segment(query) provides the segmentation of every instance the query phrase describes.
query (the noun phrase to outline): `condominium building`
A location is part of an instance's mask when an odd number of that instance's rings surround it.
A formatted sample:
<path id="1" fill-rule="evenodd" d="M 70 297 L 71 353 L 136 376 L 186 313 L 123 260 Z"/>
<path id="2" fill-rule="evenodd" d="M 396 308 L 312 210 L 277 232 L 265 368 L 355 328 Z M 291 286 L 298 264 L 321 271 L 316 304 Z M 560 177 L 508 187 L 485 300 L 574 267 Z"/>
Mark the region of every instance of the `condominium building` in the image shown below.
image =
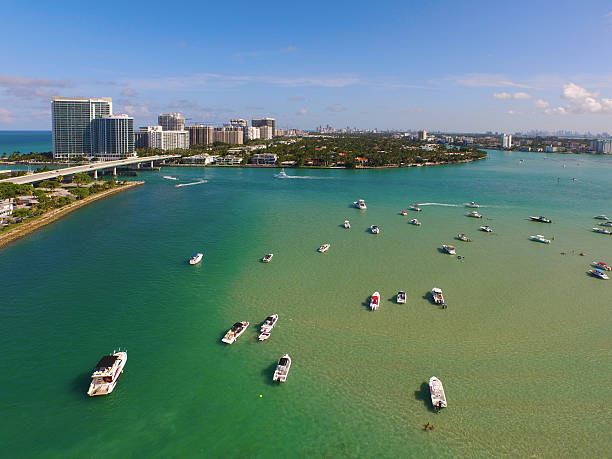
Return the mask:
<path id="1" fill-rule="evenodd" d="M 194 125 L 186 127 L 189 131 L 190 145 L 211 145 L 214 141 L 214 128 L 211 126 L 206 126 L 199 124 Z"/>
<path id="2" fill-rule="evenodd" d="M 223 157 L 218 157 L 215 162 L 216 164 L 221 165 L 238 165 L 242 163 L 243 159 L 242 157 L 238 156 L 231 155 L 227 155 Z"/>
<path id="3" fill-rule="evenodd" d="M 179 113 L 167 113 L 165 114 L 158 114 L 158 123 L 164 131 L 185 131 L 185 118 Z"/>
<path id="4" fill-rule="evenodd" d="M 224 126 L 225 127 L 215 128 L 214 133 L 214 142 L 220 142 L 235 145 L 243 144 L 243 132 L 242 128 L 238 127 Z"/>
<path id="5" fill-rule="evenodd" d="M 94 153 L 92 145 L 92 120 L 105 116 L 112 115 L 112 98 L 86 98 L 52 97 L 51 103 L 52 123 L 52 134 L 53 154 L 55 159 L 68 160 L 80 156 L 87 156 Z"/>
<path id="6" fill-rule="evenodd" d="M 259 139 L 260 137 L 260 128 L 249 126 L 245 128 L 246 139 L 251 140 Z"/>
<path id="7" fill-rule="evenodd" d="M 243 119 L 234 119 L 230 120 L 230 126 L 247 127 L 248 125 L 248 121 Z"/>
<path id="8" fill-rule="evenodd" d="M 115 160 L 131 156 L 135 156 L 134 143 L 134 122 L 133 118 L 126 115 L 108 115 L 101 118 L 96 118 L 92 120 L 92 142 L 91 140 L 92 149 L 91 154 L 103 161 L 108 160 Z"/>
<path id="9" fill-rule="evenodd" d="M 612 140 L 608 139 L 606 140 L 595 140 L 591 141 L 590 146 L 590 150 L 595 153 L 604 154 L 612 154 Z"/>
<path id="10" fill-rule="evenodd" d="M 274 135 L 274 128 L 270 126 L 262 126 L 258 129 L 260 130 L 260 139 L 272 139 Z"/>
<path id="11" fill-rule="evenodd" d="M 252 121 L 251 125 L 254 127 L 267 127 L 265 126 L 272 128 L 272 136 L 275 136 L 276 120 L 272 118 L 253 118 Z"/>
<path id="12" fill-rule="evenodd" d="M 512 148 L 512 135 L 507 134 L 503 134 L 500 138 L 500 147 L 503 149 L 508 149 Z"/>
<path id="13" fill-rule="evenodd" d="M 12 198 L 7 198 L 9 199 L 0 200 L 0 217 L 6 217 L 11 215 L 13 211 L 14 207 L 14 199 Z"/>
<path id="14" fill-rule="evenodd" d="M 426 130 L 422 130 L 417 132 L 417 139 L 420 141 L 426 141 L 428 137 L 428 134 Z"/>
<path id="15" fill-rule="evenodd" d="M 266 153 L 257 153 L 252 156 L 251 161 L 253 164 L 264 165 L 273 165 L 276 163 L 277 159 L 278 158 L 276 154 Z"/>
<path id="16" fill-rule="evenodd" d="M 171 131 L 163 130 L 162 126 L 148 126 L 141 129 L 135 133 L 137 147 L 140 148 L 144 147 L 157 148 L 162 150 L 189 149 L 189 131 L 182 130 L 176 131 Z"/>

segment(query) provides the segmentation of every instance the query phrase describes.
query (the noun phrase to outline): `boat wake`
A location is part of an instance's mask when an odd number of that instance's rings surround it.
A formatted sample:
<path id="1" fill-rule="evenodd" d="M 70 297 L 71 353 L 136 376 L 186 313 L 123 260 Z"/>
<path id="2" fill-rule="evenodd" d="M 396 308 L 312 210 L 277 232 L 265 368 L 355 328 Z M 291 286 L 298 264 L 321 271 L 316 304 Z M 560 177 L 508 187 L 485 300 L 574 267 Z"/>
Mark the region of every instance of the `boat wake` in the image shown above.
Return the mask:
<path id="1" fill-rule="evenodd" d="M 181 187 L 195 185 L 206 183 L 208 182 L 208 180 L 202 179 L 202 180 L 195 182 L 180 184 L 175 185 L 176 188 Z"/>
<path id="2" fill-rule="evenodd" d="M 161 178 L 169 180 L 177 180 L 177 178 L 176 177 L 168 176 L 164 176 Z"/>
<path id="3" fill-rule="evenodd" d="M 455 207 L 462 207 L 463 205 L 456 204 L 442 203 L 418 203 L 419 206 L 436 206 Z"/>
<path id="4" fill-rule="evenodd" d="M 285 173 L 284 169 L 283 169 L 278 173 L 273 175 L 274 178 L 279 179 L 313 179 L 315 180 L 328 178 L 326 177 L 306 176 L 297 176 L 289 175 Z"/>

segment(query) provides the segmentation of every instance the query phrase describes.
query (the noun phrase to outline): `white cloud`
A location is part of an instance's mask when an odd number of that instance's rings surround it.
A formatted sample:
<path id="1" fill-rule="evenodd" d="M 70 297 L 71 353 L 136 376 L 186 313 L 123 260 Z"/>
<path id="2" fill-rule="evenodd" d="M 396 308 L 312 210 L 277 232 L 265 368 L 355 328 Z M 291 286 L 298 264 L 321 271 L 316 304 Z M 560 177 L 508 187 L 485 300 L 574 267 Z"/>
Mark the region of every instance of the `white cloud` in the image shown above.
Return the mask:
<path id="1" fill-rule="evenodd" d="M 514 82 L 504 75 L 494 74 L 474 73 L 476 74 L 470 74 L 459 76 L 449 77 L 445 80 L 453 80 L 457 85 L 472 87 L 513 87 L 531 89 L 532 86 L 522 83 Z"/>
<path id="2" fill-rule="evenodd" d="M 128 97 L 132 97 L 137 95 L 135 90 L 129 87 L 120 92 L 122 96 L 124 96 Z"/>
<path id="3" fill-rule="evenodd" d="M 560 106 L 556 108 L 549 108 L 545 110 L 544 111 L 545 114 L 552 115 L 565 115 L 567 114 L 567 110 L 564 107 Z"/>
<path id="4" fill-rule="evenodd" d="M 549 102 L 546 101 L 542 99 L 538 99 L 534 102 L 534 106 L 537 108 L 539 108 L 544 109 L 549 107 L 550 106 Z"/>
<path id="5" fill-rule="evenodd" d="M 498 93 L 494 93 L 493 96 L 496 99 L 509 99 L 513 96 L 510 93 L 506 92 L 502 92 Z"/>
<path id="6" fill-rule="evenodd" d="M 500 92 L 498 93 L 494 93 L 493 96 L 495 99 L 499 99 L 502 100 L 514 98 L 515 99 L 529 99 L 532 97 L 529 93 L 523 92 L 516 92 L 513 94 L 506 92 Z"/>
<path id="7" fill-rule="evenodd" d="M 506 114 L 511 115 L 520 115 L 523 113 L 513 110 L 508 110 L 506 113 Z"/>
<path id="8" fill-rule="evenodd" d="M 569 101 L 566 110 L 570 111 L 577 114 L 590 114 L 601 113 L 612 114 L 612 99 L 606 98 L 598 98 L 599 94 L 596 92 L 590 92 L 586 89 L 571 82 L 564 85 L 564 88 L 561 97 Z"/>
<path id="9" fill-rule="evenodd" d="M 12 123 L 15 119 L 11 112 L 5 109 L 1 108 L 0 109 L 0 122 L 8 123 Z"/>
<path id="10" fill-rule="evenodd" d="M 295 114 L 299 116 L 304 116 L 308 114 L 308 110 L 303 108 L 299 110 L 297 110 L 299 111 Z"/>
<path id="11" fill-rule="evenodd" d="M 532 97 L 529 93 L 523 92 L 516 92 L 513 94 L 513 98 L 516 99 L 531 99 Z"/>
<path id="12" fill-rule="evenodd" d="M 339 104 L 335 104 L 327 108 L 327 110 L 334 112 L 341 112 L 346 110 L 347 109 L 343 106 Z"/>

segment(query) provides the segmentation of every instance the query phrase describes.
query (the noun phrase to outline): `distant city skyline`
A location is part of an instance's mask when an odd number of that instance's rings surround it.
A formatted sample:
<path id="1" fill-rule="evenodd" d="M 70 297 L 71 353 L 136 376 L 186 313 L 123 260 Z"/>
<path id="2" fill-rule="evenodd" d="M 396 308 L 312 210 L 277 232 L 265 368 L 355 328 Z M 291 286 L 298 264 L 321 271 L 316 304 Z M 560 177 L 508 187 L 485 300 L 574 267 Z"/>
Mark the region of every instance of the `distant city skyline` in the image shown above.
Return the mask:
<path id="1" fill-rule="evenodd" d="M 190 4 L 188 16 L 182 8 L 159 10 L 139 1 L 122 5 L 121 15 L 104 5 L 64 2 L 62 8 L 41 1 L 3 4 L 3 14 L 11 19 L 0 30 L 0 37 L 12 46 L 4 53 L 0 76 L 0 130 L 50 129 L 50 96 L 113 98 L 113 111 L 133 116 L 135 126 L 157 125 L 157 114 L 181 112 L 188 123 L 222 124 L 233 118 L 276 118 L 278 128 L 314 129 L 320 125 L 349 126 L 361 129 L 427 130 L 452 132 L 584 131 L 612 132 L 612 62 L 607 57 L 612 35 L 612 4 L 598 0 L 576 5 L 572 3 L 516 1 L 510 5 L 485 1 L 462 2 L 442 1 L 430 4 L 383 2 L 374 7 L 362 0 L 345 5 L 314 1 L 306 8 L 281 2 L 268 2 L 265 9 L 252 2 L 238 2 L 238 15 L 222 14 L 229 7 L 221 3 Z M 73 22 L 104 24 L 104 33 L 83 34 L 81 29 L 64 28 L 59 34 L 57 24 Z"/>

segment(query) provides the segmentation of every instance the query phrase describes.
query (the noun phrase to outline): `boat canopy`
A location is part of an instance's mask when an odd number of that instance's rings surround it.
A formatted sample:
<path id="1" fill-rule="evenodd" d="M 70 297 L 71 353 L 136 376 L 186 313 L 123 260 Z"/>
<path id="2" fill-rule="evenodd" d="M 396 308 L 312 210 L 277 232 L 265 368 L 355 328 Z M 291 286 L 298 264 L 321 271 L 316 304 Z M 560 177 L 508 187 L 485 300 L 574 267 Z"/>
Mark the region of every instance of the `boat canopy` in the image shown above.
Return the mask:
<path id="1" fill-rule="evenodd" d="M 601 274 L 605 274 L 604 271 L 600 270 L 602 269 L 597 269 L 596 267 L 595 271 Z"/>
<path id="2" fill-rule="evenodd" d="M 115 362 L 118 358 L 118 356 L 114 355 L 109 355 L 102 357 L 96 366 L 96 369 L 104 369 L 112 367 Z"/>
<path id="3" fill-rule="evenodd" d="M 286 357 L 282 357 L 279 361 L 279 365 L 286 366 L 288 363 L 288 359 Z"/>

